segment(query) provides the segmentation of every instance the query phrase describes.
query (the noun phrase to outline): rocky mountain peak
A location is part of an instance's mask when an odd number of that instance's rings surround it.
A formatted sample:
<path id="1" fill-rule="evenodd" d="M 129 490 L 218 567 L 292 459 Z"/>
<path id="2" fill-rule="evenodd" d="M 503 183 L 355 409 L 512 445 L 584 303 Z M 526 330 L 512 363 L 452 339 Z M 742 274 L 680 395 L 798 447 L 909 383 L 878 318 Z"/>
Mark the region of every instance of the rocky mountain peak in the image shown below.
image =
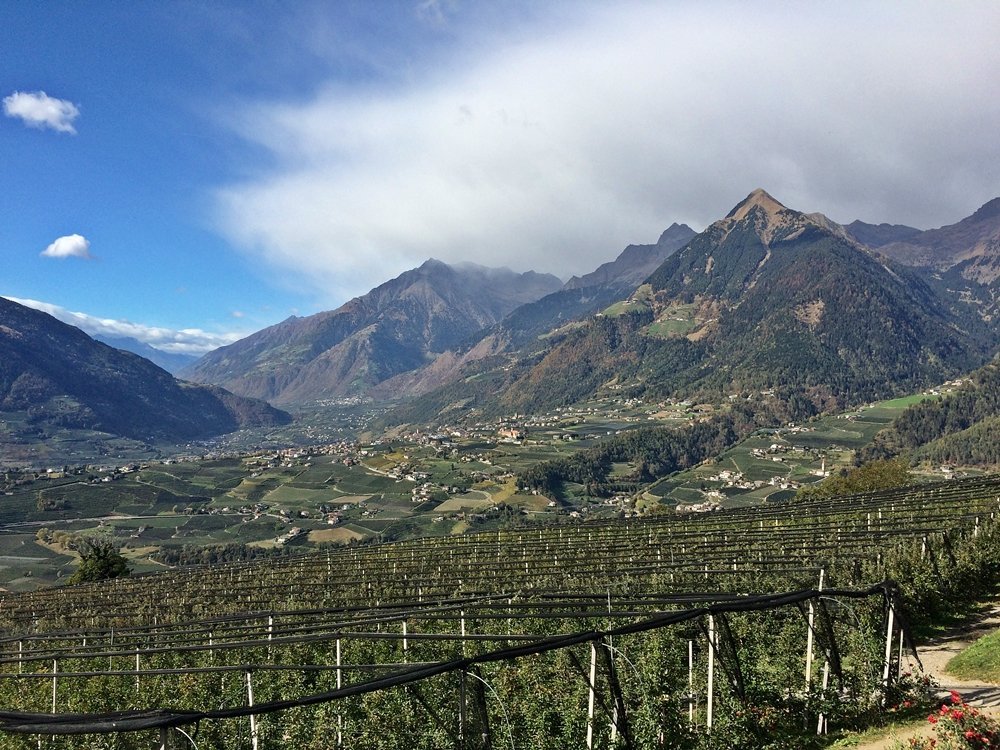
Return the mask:
<path id="1" fill-rule="evenodd" d="M 694 230 L 686 224 L 679 224 L 675 221 L 661 234 L 656 245 L 679 245 L 687 242 L 696 234 Z"/>
<path id="2" fill-rule="evenodd" d="M 409 272 L 409 277 L 406 272 L 399 277 L 408 280 L 412 277 L 432 278 L 445 277 L 451 277 L 455 275 L 455 268 L 441 261 L 434 258 L 429 258 L 418 267 Z"/>
<path id="3" fill-rule="evenodd" d="M 839 252 L 872 254 L 868 249 L 849 236 L 843 227 L 820 213 L 808 214 L 788 208 L 762 189 L 755 189 L 722 219 L 716 221 L 657 269 L 648 279 L 654 291 L 667 300 L 700 295 L 704 299 L 726 300 L 728 304 L 735 304 L 758 286 L 769 288 L 775 284 L 775 268 L 791 268 L 805 251 L 814 252 L 819 258 L 830 247 L 837 247 Z"/>
<path id="4" fill-rule="evenodd" d="M 764 244 L 769 246 L 780 230 L 786 228 L 793 219 L 805 219 L 803 215 L 788 209 L 764 190 L 760 188 L 754 190 L 742 201 L 738 204 L 723 218 L 714 223 L 709 229 L 718 235 L 721 242 L 738 226 L 748 225 Z"/>
<path id="5" fill-rule="evenodd" d="M 788 208 L 761 188 L 756 188 L 722 219 L 714 223 L 710 229 L 714 229 L 722 241 L 737 227 L 748 226 L 758 236 L 765 246 L 770 247 L 774 242 L 794 239 L 798 237 L 808 228 L 819 228 L 826 232 L 844 235 L 843 228 L 831 221 L 821 214 L 807 214 Z"/>
<path id="6" fill-rule="evenodd" d="M 1000 196 L 989 201 L 981 207 L 973 214 L 971 218 L 976 221 L 982 221 L 1000 216 Z"/>
<path id="7" fill-rule="evenodd" d="M 777 219 L 781 212 L 788 210 L 786 207 L 761 188 L 756 188 L 745 199 L 730 211 L 725 218 L 740 221 L 744 220 L 754 208 L 760 208 L 769 219 Z"/>
<path id="8" fill-rule="evenodd" d="M 596 270 L 581 277 L 574 276 L 565 283 L 564 290 L 581 289 L 601 285 L 621 285 L 625 292 L 627 287 L 635 288 L 670 255 L 683 246 L 695 236 L 696 232 L 687 225 L 674 222 L 667 229 L 663 231 L 655 245 L 628 245 L 615 260 L 601 265 Z"/>

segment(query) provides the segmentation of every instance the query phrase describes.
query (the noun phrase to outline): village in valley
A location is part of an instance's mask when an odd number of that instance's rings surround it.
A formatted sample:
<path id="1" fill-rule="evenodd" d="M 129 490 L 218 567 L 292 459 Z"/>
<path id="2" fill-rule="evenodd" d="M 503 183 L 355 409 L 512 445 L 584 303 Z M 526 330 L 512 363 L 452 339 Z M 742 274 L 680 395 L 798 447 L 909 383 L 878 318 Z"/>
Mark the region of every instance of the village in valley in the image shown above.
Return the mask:
<path id="1" fill-rule="evenodd" d="M 155 459 L 127 459 L 46 468 L 9 467 L 0 475 L 5 533 L 0 538 L 0 586 L 31 589 L 73 568 L 75 539 L 95 535 L 114 539 L 138 570 L 153 570 L 175 559 L 182 549 L 231 544 L 263 555 L 314 547 L 444 535 L 539 522 L 561 523 L 668 512 L 699 513 L 763 502 L 785 502 L 800 489 L 851 465 L 855 451 L 913 400 L 943 392 L 938 388 L 920 396 L 871 405 L 797 425 L 760 430 L 712 460 L 649 484 L 599 497 L 589 495 L 585 486 L 568 483 L 560 496 L 549 496 L 517 483 L 518 472 L 537 463 L 572 455 L 624 430 L 646 425 L 686 426 L 727 407 L 670 400 L 648 403 L 615 395 L 538 415 L 516 415 L 466 424 L 406 428 L 364 440 L 348 437 L 320 442 L 336 433 L 301 422 L 296 428 L 317 442 L 289 447 L 254 447 L 259 436 L 241 432 L 214 443 L 188 446 L 188 452 Z M 363 416 L 365 404 L 330 404 L 325 408 L 351 410 L 341 423 L 369 424 L 373 416 Z M 627 479 L 637 467 L 622 463 L 612 473 Z M 943 478 L 956 475 L 948 466 L 930 469 Z M 942 386 L 946 393 L 962 384 L 958 381 Z"/>

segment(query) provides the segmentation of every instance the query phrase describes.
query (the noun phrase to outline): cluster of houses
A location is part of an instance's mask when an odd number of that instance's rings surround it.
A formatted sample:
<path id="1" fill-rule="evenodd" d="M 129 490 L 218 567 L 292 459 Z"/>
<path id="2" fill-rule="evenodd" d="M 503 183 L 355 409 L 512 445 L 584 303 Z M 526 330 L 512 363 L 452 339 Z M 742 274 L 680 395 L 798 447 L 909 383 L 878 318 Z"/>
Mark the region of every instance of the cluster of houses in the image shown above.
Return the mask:
<path id="1" fill-rule="evenodd" d="M 687 504 L 678 504 L 675 508 L 676 513 L 706 513 L 721 510 L 722 505 L 718 498 L 713 497 L 701 503 Z M 721 493 L 717 493 L 719 494 L 721 498 Z"/>
<path id="2" fill-rule="evenodd" d="M 279 545 L 283 545 L 304 533 L 303 529 L 296 527 L 292 527 L 285 533 L 275 538 L 275 543 Z"/>
<path id="3" fill-rule="evenodd" d="M 359 461 L 361 456 L 368 455 L 368 451 L 360 448 L 357 442 L 349 441 L 340 441 L 331 443 L 302 447 L 281 449 L 263 452 L 255 452 L 238 456 L 244 460 L 245 465 L 252 469 L 263 470 L 275 468 L 289 468 L 304 460 L 321 457 L 334 457 L 335 462 L 341 462 L 349 466 Z"/>
<path id="4" fill-rule="evenodd" d="M 781 486 L 785 488 L 798 485 L 796 483 L 781 477 L 772 477 L 768 480 L 748 480 L 744 473 L 737 470 L 730 470 L 726 469 L 706 478 L 707 481 L 722 483 L 723 488 L 729 488 L 741 490 L 751 490 L 758 489 L 768 486 Z M 707 497 L 715 499 L 722 499 L 725 495 L 716 489 L 704 493 Z"/>
<path id="5" fill-rule="evenodd" d="M 455 449 L 459 441 L 481 441 L 500 445 L 507 444 L 543 443 L 554 440 L 571 441 L 581 439 L 581 432 L 569 429 L 599 419 L 613 418 L 616 422 L 637 423 L 662 419 L 665 411 L 676 412 L 678 417 L 697 416 L 705 410 L 711 411 L 712 407 L 692 406 L 691 402 L 670 399 L 652 406 L 642 400 L 633 398 L 613 398 L 609 404 L 583 407 L 558 407 L 547 413 L 529 416 L 520 414 L 502 417 L 490 422 L 478 422 L 470 426 L 442 426 L 434 430 L 414 430 L 400 436 L 405 440 L 421 445 L 432 445 L 440 450 L 451 450 L 452 455 L 457 456 L 459 452 Z M 614 434 L 613 429 L 606 434 Z"/>
<path id="6" fill-rule="evenodd" d="M 429 477 L 429 473 L 416 470 L 412 464 L 408 463 L 401 463 L 385 472 L 388 477 L 398 481 L 419 482 L 425 482 Z"/>
<path id="7" fill-rule="evenodd" d="M 455 486 L 446 487 L 428 482 L 423 482 L 422 484 L 413 487 L 411 491 L 411 501 L 414 503 L 422 503 L 432 499 L 435 493 L 446 492 L 450 494 L 459 494 L 461 491 L 459 487 Z"/>
<path id="8" fill-rule="evenodd" d="M 813 471 L 813 475 L 824 477 L 830 475 L 825 469 L 825 454 L 818 450 L 800 446 L 785 444 L 773 443 L 769 446 L 751 449 L 751 454 L 754 458 L 765 460 L 769 459 L 773 462 L 783 463 L 785 454 L 792 454 L 798 456 L 806 456 L 814 459 L 823 459 L 823 468 Z"/>
<path id="9" fill-rule="evenodd" d="M 124 476 L 135 472 L 145 467 L 137 464 L 127 464 L 122 466 L 100 465 L 91 465 L 72 467 L 67 466 L 47 469 L 39 471 L 31 470 L 9 470 L 0 477 L 0 488 L 8 495 L 14 495 L 13 490 L 19 486 L 26 485 L 36 481 L 60 480 L 75 477 L 87 477 L 87 481 L 92 484 L 109 483 Z"/>

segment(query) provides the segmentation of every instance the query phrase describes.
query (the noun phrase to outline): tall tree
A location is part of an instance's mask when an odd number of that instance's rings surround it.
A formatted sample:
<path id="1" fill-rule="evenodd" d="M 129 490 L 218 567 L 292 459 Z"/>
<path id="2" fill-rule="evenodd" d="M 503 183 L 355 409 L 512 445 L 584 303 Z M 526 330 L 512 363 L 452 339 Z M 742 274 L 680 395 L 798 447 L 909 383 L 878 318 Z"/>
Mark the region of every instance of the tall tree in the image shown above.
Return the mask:
<path id="1" fill-rule="evenodd" d="M 131 571 L 127 560 L 121 553 L 118 547 L 109 540 L 97 540 L 87 539 L 82 542 L 79 551 L 81 558 L 81 563 L 79 567 L 67 581 L 68 585 L 100 581 L 129 575 Z"/>

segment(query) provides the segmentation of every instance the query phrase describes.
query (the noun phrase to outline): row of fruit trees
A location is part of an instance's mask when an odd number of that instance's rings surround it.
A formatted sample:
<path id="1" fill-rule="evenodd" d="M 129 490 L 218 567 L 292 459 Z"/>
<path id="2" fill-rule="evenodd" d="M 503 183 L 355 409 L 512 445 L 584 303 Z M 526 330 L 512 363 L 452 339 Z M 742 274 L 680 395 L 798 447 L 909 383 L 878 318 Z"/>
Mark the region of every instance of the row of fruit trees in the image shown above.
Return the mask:
<path id="1" fill-rule="evenodd" d="M 921 685 L 903 670 L 911 627 L 958 609 L 992 586 L 1000 569 L 1000 480 L 976 479 L 867 495 L 690 516 L 542 527 L 340 549 L 299 558 L 164 573 L 16 595 L 0 599 L 0 747 L 81 747 L 131 748 L 158 746 L 212 748 L 596 748 L 807 747 L 826 731 L 859 724 L 904 701 Z"/>

